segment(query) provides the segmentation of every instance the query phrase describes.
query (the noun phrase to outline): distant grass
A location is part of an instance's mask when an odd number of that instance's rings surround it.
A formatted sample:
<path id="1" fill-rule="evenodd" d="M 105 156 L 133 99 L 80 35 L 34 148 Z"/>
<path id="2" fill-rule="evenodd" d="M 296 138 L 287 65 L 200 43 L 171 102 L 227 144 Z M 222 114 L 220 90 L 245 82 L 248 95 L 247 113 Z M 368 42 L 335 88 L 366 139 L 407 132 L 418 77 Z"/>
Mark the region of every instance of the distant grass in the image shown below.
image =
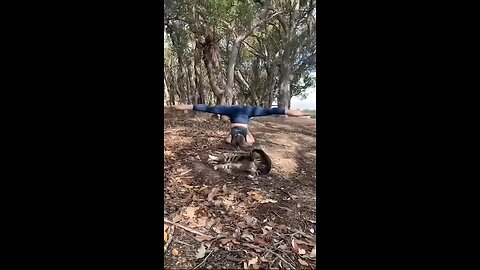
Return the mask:
<path id="1" fill-rule="evenodd" d="M 316 110 L 302 110 L 302 112 L 306 113 L 304 114 L 310 115 L 311 118 L 316 118 Z"/>

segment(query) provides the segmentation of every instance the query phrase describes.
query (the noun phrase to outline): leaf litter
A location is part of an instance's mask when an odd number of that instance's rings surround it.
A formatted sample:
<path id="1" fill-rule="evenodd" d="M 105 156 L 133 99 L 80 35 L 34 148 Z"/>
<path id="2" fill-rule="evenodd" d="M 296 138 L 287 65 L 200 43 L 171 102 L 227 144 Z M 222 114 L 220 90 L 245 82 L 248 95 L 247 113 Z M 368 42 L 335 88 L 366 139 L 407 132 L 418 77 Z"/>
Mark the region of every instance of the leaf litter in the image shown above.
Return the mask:
<path id="1" fill-rule="evenodd" d="M 198 260 L 208 258 L 210 262 L 216 253 L 225 254 L 226 262 L 232 262 L 231 268 L 237 268 L 242 266 L 246 269 L 277 268 L 315 266 L 316 254 L 316 237 L 308 227 L 303 229 L 295 223 L 288 224 L 262 216 L 257 216 L 255 211 L 263 205 L 277 205 L 289 209 L 296 209 L 298 202 L 294 203 L 282 201 L 282 196 L 276 196 L 272 191 L 278 187 L 261 186 L 263 182 L 259 181 L 255 188 L 252 188 L 252 181 L 247 178 L 236 177 L 234 182 L 229 182 L 224 174 L 221 178 L 215 178 L 219 172 L 211 172 L 207 165 L 194 169 L 187 167 L 187 158 L 181 158 L 191 156 L 200 161 L 211 152 L 207 149 L 215 149 L 210 141 L 204 141 L 200 144 L 182 143 L 182 138 L 189 136 L 186 132 L 183 136 L 178 137 L 179 133 L 187 131 L 179 129 L 176 134 L 172 132 L 165 140 L 164 189 L 165 202 L 164 209 L 171 221 L 182 226 L 180 230 L 184 241 L 196 241 L 197 244 L 188 244 L 195 247 L 195 250 L 179 252 L 178 247 L 174 247 L 170 253 L 178 259 L 182 259 L 181 254 L 191 253 Z M 164 243 L 169 240 L 169 225 L 164 225 Z M 314 219 L 305 219 L 312 224 L 316 224 Z M 203 176 L 197 172 L 203 170 L 207 173 Z M 191 269 L 199 263 L 191 262 Z M 180 237 L 177 229 L 174 237 Z M 293 212 L 282 212 L 288 215 Z M 242 186 L 238 181 L 244 181 Z M 181 249 L 189 247 L 182 246 Z"/>

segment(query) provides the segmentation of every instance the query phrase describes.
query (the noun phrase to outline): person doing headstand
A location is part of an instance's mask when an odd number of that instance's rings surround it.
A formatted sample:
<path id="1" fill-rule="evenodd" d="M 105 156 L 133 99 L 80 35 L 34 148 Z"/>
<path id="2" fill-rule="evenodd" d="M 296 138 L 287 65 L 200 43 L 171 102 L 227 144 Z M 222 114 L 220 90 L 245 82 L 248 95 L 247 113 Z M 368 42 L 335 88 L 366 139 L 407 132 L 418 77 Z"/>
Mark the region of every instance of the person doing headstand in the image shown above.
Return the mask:
<path id="1" fill-rule="evenodd" d="M 175 108 L 181 110 L 192 110 L 228 116 L 230 118 L 231 126 L 230 135 L 224 141 L 233 145 L 241 145 L 239 146 L 252 145 L 255 141 L 255 139 L 248 129 L 248 125 L 251 117 L 255 117 L 273 115 L 303 116 L 304 114 L 298 109 L 289 110 L 281 108 L 272 108 L 270 109 L 261 107 L 247 106 L 207 106 L 202 104 L 190 105 L 186 105 L 185 104 L 172 106 Z"/>

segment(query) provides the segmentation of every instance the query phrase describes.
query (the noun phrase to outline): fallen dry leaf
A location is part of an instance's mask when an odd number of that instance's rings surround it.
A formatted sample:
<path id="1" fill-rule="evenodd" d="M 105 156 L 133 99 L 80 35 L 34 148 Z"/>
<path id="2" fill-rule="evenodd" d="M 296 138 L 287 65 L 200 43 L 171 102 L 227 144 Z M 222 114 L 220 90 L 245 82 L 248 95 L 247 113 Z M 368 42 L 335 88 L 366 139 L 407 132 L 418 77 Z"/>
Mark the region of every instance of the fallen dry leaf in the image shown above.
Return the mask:
<path id="1" fill-rule="evenodd" d="M 194 238 L 198 241 L 201 242 L 205 241 L 209 241 L 215 238 L 216 237 L 205 235 L 207 236 L 202 235 L 198 235 Z"/>
<path id="2" fill-rule="evenodd" d="M 268 199 L 264 199 L 266 200 L 262 200 L 259 202 L 263 204 L 266 203 L 277 203 L 277 201 L 276 200 Z"/>
<path id="3" fill-rule="evenodd" d="M 305 255 L 306 254 L 306 250 L 301 248 L 298 249 L 298 254 L 301 255 Z"/>
<path id="4" fill-rule="evenodd" d="M 206 224 L 205 226 L 208 230 L 209 229 L 216 223 L 216 220 L 212 219 L 209 219 Z"/>
<path id="5" fill-rule="evenodd" d="M 175 248 L 173 250 L 172 248 L 171 254 L 174 256 L 178 256 L 179 254 L 178 250 Z"/>
<path id="6" fill-rule="evenodd" d="M 260 261 L 263 262 L 271 262 L 271 259 L 266 259 L 266 258 L 262 256 L 261 258 L 260 256 Z"/>
<path id="7" fill-rule="evenodd" d="M 222 233 L 222 226 L 216 225 L 218 226 L 214 226 L 212 227 L 213 231 L 214 231 L 219 234 Z"/>
<path id="8" fill-rule="evenodd" d="M 166 243 L 168 240 L 168 236 L 167 229 L 170 227 L 166 224 L 164 224 L 164 242 Z"/>
<path id="9" fill-rule="evenodd" d="M 221 244 L 223 244 L 224 245 L 233 240 L 233 238 L 225 238 L 220 240 Z"/>
<path id="10" fill-rule="evenodd" d="M 258 258 L 256 257 L 254 258 L 252 258 L 252 259 L 248 261 L 248 266 L 253 265 L 258 263 Z"/>
<path id="11" fill-rule="evenodd" d="M 241 232 L 240 228 L 236 228 L 233 234 L 232 235 L 233 238 L 237 238 L 241 236 Z"/>
<path id="12" fill-rule="evenodd" d="M 282 232 L 287 232 L 289 229 L 289 227 L 283 224 L 280 225 L 276 228 Z"/>
<path id="13" fill-rule="evenodd" d="M 214 187 L 210 193 L 208 195 L 208 201 L 211 202 L 213 201 L 214 197 L 218 191 L 219 189 L 215 187 Z"/>
<path id="14" fill-rule="evenodd" d="M 246 193 L 251 196 L 254 199 L 258 201 L 264 200 L 263 199 L 263 197 L 261 193 L 257 191 L 251 191 Z"/>
<path id="15" fill-rule="evenodd" d="M 207 223 L 207 219 L 209 219 L 205 216 L 201 217 L 199 217 L 194 225 L 194 227 L 205 227 Z"/>
<path id="16" fill-rule="evenodd" d="M 181 215 L 177 215 L 171 220 L 176 223 L 180 221 L 181 219 L 182 221 L 182 216 Z"/>
<path id="17" fill-rule="evenodd" d="M 298 259 L 299 263 L 304 266 L 309 266 L 309 264 L 305 261 L 299 258 Z"/>
<path id="18" fill-rule="evenodd" d="M 293 238 L 292 239 L 291 243 L 292 245 L 292 249 L 294 253 L 298 254 L 299 250 L 299 248 L 295 240 L 297 239 Z"/>
<path id="19" fill-rule="evenodd" d="M 253 249 L 257 252 L 262 252 L 263 250 L 263 249 L 256 245 L 248 243 L 242 243 L 242 245 Z"/>
<path id="20" fill-rule="evenodd" d="M 183 215 L 190 218 L 194 218 L 195 216 L 195 212 L 200 208 L 198 207 L 188 207 L 185 209 L 185 213 Z"/>
<path id="21" fill-rule="evenodd" d="M 252 258 L 252 259 L 248 261 L 248 265 L 246 266 L 251 266 L 253 270 L 254 269 L 259 269 L 260 267 L 260 265 L 258 265 L 258 259 L 259 258 L 256 257 Z"/>
<path id="22" fill-rule="evenodd" d="M 261 238 L 257 237 L 255 237 L 254 242 L 262 246 L 266 246 L 267 244 L 267 242 Z"/>
<path id="23" fill-rule="evenodd" d="M 314 246 L 314 247 L 311 252 L 310 251 L 309 257 L 313 259 L 314 258 L 316 258 L 316 246 Z"/>
<path id="24" fill-rule="evenodd" d="M 258 219 L 254 217 L 250 216 L 247 216 L 245 219 L 247 223 L 248 227 L 249 226 L 255 227 L 258 223 Z"/>
<path id="25" fill-rule="evenodd" d="M 245 226 L 247 226 L 245 222 L 239 222 L 238 221 L 237 226 L 243 229 L 247 227 Z"/>
<path id="26" fill-rule="evenodd" d="M 222 202 L 223 202 L 223 206 L 224 204 L 227 210 L 228 209 L 235 204 L 230 200 L 226 198 L 224 198 Z"/>
<path id="27" fill-rule="evenodd" d="M 245 239 L 251 242 L 255 241 L 254 240 L 254 236 L 251 233 L 244 231 L 241 236 L 241 238 Z"/>
<path id="28" fill-rule="evenodd" d="M 196 258 L 196 259 L 200 259 L 204 257 L 205 255 L 206 250 L 204 245 L 202 243 L 200 247 L 197 251 L 196 256 L 195 254 Z"/>
<path id="29" fill-rule="evenodd" d="M 298 245 L 301 245 L 314 246 L 314 244 L 307 242 L 304 241 L 300 239 L 297 239 L 296 242 Z"/>

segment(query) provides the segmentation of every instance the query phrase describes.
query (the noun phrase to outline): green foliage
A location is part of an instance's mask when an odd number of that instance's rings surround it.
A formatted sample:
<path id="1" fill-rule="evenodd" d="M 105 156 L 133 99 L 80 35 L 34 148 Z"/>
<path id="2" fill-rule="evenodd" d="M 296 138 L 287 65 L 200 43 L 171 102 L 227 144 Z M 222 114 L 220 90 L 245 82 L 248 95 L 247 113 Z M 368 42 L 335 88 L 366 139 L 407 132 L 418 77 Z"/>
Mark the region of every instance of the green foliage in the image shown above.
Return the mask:
<path id="1" fill-rule="evenodd" d="M 292 92 L 291 96 L 299 96 L 301 100 L 302 99 L 306 99 L 307 98 L 307 94 L 309 94 L 305 91 L 310 88 L 315 87 L 316 83 L 316 77 L 313 76 L 309 73 L 305 73 L 299 81 L 291 85 L 291 92 Z"/>
<path id="2" fill-rule="evenodd" d="M 292 5 L 292 1 L 280 0 L 262 1 L 269 4 L 270 10 L 268 15 L 258 1 L 248 0 L 166 0 L 164 3 L 166 24 L 170 26 L 170 31 L 166 38 L 167 42 L 164 46 L 165 63 L 173 63 L 169 68 L 177 68 L 180 75 L 186 67 L 180 67 L 177 61 L 181 58 L 185 59 L 185 66 L 197 55 L 203 51 L 195 49 L 195 43 L 205 36 L 207 32 L 214 34 L 215 38 L 219 39 L 222 74 L 226 73 L 231 45 L 237 36 L 247 32 L 259 21 L 275 12 L 284 12 L 276 18 L 257 28 L 253 35 L 249 36 L 240 47 L 235 70 L 240 71 L 249 88 L 236 78 L 233 91 L 239 100 L 250 100 L 256 96 L 263 102 L 268 95 L 268 74 L 272 74 L 275 84 L 273 91 L 273 96 L 278 98 L 279 65 L 288 61 L 291 66 L 292 74 L 290 89 L 292 96 L 306 97 L 306 89 L 315 87 L 316 78 L 310 73 L 315 70 L 316 38 L 315 27 L 316 1 L 301 0 L 298 11 Z M 200 72 L 206 87 L 210 87 L 209 79 L 206 75 L 206 67 L 202 65 Z M 293 28 L 288 37 L 283 26 L 285 26 Z M 211 89 L 207 89 L 207 96 L 211 94 Z M 298 14 L 297 18 L 292 14 Z"/>

